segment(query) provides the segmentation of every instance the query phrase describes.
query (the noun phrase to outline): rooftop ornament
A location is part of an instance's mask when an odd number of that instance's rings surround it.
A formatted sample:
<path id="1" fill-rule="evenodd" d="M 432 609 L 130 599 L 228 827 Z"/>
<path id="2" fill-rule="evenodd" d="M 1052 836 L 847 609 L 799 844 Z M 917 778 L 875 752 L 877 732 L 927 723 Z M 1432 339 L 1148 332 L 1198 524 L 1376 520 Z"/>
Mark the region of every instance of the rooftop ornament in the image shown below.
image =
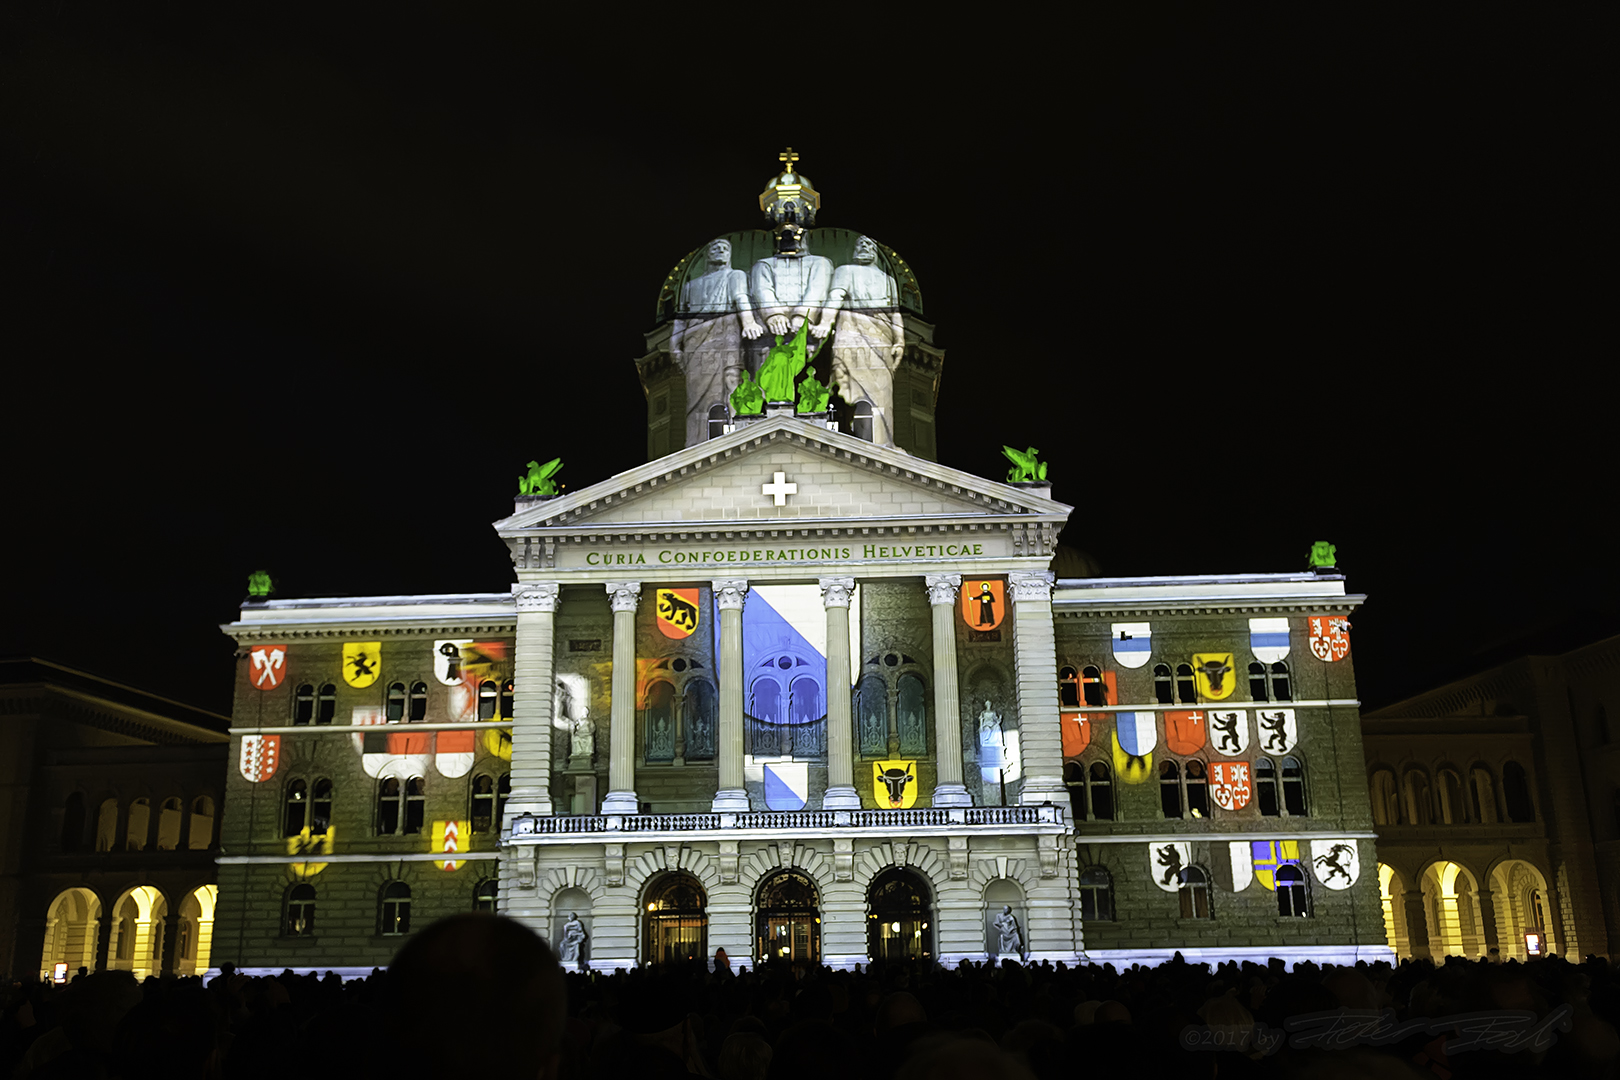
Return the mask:
<path id="1" fill-rule="evenodd" d="M 819 414 L 827 411 L 831 393 L 831 387 L 822 386 L 813 372 L 799 384 L 796 412 L 800 414 Z"/>
<path id="2" fill-rule="evenodd" d="M 1324 568 L 1336 568 L 1336 546 L 1324 540 L 1317 540 L 1311 547 L 1308 558 L 1308 564 L 1311 569 Z"/>
<path id="3" fill-rule="evenodd" d="M 757 376 L 759 388 L 766 401 L 774 402 L 794 401 L 794 383 L 819 350 L 820 343 L 815 351 L 807 353 L 807 338 L 810 321 L 804 320 L 791 338 L 784 342 L 782 335 L 777 335 L 765 361 L 760 365 Z"/>
<path id="4" fill-rule="evenodd" d="M 1007 483 L 1022 483 L 1045 482 L 1047 478 L 1047 463 L 1037 461 L 1038 450 L 1030 446 L 1025 452 L 1004 445 L 1002 451 L 1004 456 L 1013 463 L 1013 468 L 1008 471 Z"/>
<path id="5" fill-rule="evenodd" d="M 272 578 L 267 571 L 257 570 L 250 574 L 248 581 L 248 595 L 251 599 L 260 600 L 268 598 L 274 590 Z"/>
<path id="6" fill-rule="evenodd" d="M 759 198 L 759 207 L 773 230 L 775 252 L 779 255 L 795 256 L 803 253 L 803 239 L 805 231 L 814 225 L 816 214 L 820 207 L 820 199 L 809 179 L 796 171 L 796 163 L 800 155 L 788 147 L 778 156 L 783 171 L 767 183 Z"/>
<path id="7" fill-rule="evenodd" d="M 765 398 L 759 386 L 754 380 L 750 372 L 743 370 L 741 374 L 741 380 L 730 396 L 730 403 L 733 416 L 757 416 L 762 413 Z"/>
<path id="8" fill-rule="evenodd" d="M 543 465 L 535 461 L 528 462 L 528 475 L 519 478 L 519 495 L 552 496 L 559 493 L 557 482 L 552 478 L 564 467 L 561 458 L 555 458 Z"/>

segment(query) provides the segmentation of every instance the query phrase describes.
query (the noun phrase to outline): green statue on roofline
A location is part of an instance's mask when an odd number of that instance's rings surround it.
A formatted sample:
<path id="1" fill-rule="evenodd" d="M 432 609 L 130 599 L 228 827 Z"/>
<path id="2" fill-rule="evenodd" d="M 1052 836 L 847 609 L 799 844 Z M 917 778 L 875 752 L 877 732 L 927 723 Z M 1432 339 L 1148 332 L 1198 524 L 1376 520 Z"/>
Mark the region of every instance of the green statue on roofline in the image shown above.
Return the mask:
<path id="1" fill-rule="evenodd" d="M 1047 463 L 1037 461 L 1038 450 L 1031 446 L 1025 451 L 1020 451 L 1008 446 L 1003 446 L 1003 455 L 1014 464 L 1007 477 L 1007 483 L 1044 482 L 1047 478 Z"/>
<path id="2" fill-rule="evenodd" d="M 543 465 L 535 461 L 528 462 L 528 475 L 519 478 L 519 494 L 545 496 L 558 494 L 558 483 L 552 478 L 564 467 L 561 458 L 555 458 Z"/>
<path id="3" fill-rule="evenodd" d="M 741 374 L 741 380 L 730 396 L 731 411 L 733 416 L 756 416 L 762 413 L 765 398 L 759 386 L 753 379 L 752 374 L 745 370 Z"/>
<path id="4" fill-rule="evenodd" d="M 257 600 L 267 599 L 274 589 L 273 582 L 267 571 L 257 570 L 250 574 L 248 584 L 248 594 L 250 598 Z"/>
<path id="5" fill-rule="evenodd" d="M 822 386 L 813 372 L 799 383 L 796 410 L 797 414 L 819 414 L 827 411 L 832 387 Z"/>
<path id="6" fill-rule="evenodd" d="M 789 340 L 784 343 L 782 335 L 776 335 L 776 342 L 770 349 L 766 359 L 760 366 L 757 375 L 758 385 L 767 402 L 794 401 L 794 383 L 820 349 L 820 342 L 815 352 L 807 353 L 807 334 L 810 323 L 806 320 Z"/>
<path id="7" fill-rule="evenodd" d="M 1313 543 L 1309 553 L 1309 567 L 1313 569 L 1320 568 L 1336 568 L 1336 546 L 1324 540 L 1320 540 Z"/>

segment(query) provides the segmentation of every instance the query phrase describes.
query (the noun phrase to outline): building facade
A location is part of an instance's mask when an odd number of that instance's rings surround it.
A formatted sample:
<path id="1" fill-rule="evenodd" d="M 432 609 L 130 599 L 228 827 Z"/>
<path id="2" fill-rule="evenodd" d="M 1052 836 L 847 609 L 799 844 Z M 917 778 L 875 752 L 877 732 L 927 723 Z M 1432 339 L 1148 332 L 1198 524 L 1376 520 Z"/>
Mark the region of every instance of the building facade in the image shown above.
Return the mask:
<path id="1" fill-rule="evenodd" d="M 80 968 L 130 970 L 138 976 L 199 973 L 209 968 L 216 888 L 214 864 L 230 720 L 42 660 L 0 660 L 0 783 L 4 792 L 0 853 L 0 969 L 22 978 L 69 977 Z"/>
<path id="2" fill-rule="evenodd" d="M 493 907 L 536 928 L 571 963 L 607 969 L 724 951 L 737 962 L 801 959 L 842 966 L 883 958 L 1162 959 L 1172 954 L 1340 959 L 1386 955 L 1346 615 L 1360 602 L 1333 573 L 1139 579 L 1055 578 L 1049 567 L 1071 508 L 1053 500 L 1041 467 L 1012 453 L 1021 480 L 988 480 L 936 463 L 932 421 L 943 368 L 912 272 L 893 250 L 853 231 L 812 228 L 819 197 L 789 157 L 759 199 L 770 229 L 722 235 L 676 264 L 659 297 L 659 323 L 638 366 L 648 398 L 649 463 L 575 491 L 549 495 L 543 474 L 495 529 L 511 550 L 516 579 L 508 594 L 256 601 L 224 629 L 242 645 L 220 873 L 219 927 L 245 967 L 366 969 L 386 961 L 409 928 L 451 911 Z"/>
<path id="3" fill-rule="evenodd" d="M 1402 956 L 1525 958 L 1533 946 L 1574 959 L 1589 953 L 1614 954 L 1611 936 L 1620 919 L 1620 734 L 1609 718 L 1619 708 L 1613 674 L 1620 669 L 1620 638 L 1610 638 L 1559 655 L 1523 657 L 1370 713 L 1364 719 L 1369 795 L 1378 836 L 1380 893 L 1390 943 Z"/>

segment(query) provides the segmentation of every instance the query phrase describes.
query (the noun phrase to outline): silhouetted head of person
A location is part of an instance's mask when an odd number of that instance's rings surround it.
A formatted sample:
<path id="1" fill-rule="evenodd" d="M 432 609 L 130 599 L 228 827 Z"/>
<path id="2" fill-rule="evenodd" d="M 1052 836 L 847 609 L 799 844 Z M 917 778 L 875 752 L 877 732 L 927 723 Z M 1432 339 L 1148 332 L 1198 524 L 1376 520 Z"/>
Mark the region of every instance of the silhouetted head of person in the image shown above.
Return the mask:
<path id="1" fill-rule="evenodd" d="M 468 999 L 500 1002 L 502 1014 L 512 1022 L 511 1034 L 479 1049 L 480 1072 L 529 1080 L 554 1077 L 566 1011 L 566 989 L 558 959 L 544 941 L 522 925 L 506 918 L 482 913 L 467 913 L 442 919 L 415 935 L 398 953 L 389 969 L 388 982 L 399 1048 L 408 1047 L 423 1076 L 459 1076 L 469 1065 L 465 1040 L 444 1038 L 440 1020 L 463 1010 Z"/>

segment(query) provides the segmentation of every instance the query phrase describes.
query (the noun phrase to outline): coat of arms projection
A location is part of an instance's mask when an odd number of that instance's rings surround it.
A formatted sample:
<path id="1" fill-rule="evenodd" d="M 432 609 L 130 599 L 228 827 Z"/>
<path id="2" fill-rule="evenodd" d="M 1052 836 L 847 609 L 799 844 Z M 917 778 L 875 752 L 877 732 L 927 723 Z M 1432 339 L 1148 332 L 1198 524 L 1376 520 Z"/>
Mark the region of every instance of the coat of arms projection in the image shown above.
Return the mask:
<path id="1" fill-rule="evenodd" d="M 1183 756 L 1196 754 L 1203 749 L 1207 741 L 1206 714 L 1200 710 L 1166 711 L 1165 721 L 1166 746 L 1171 753 Z"/>
<path id="2" fill-rule="evenodd" d="M 279 764 L 281 736 L 276 735 L 247 735 L 242 737 L 239 767 L 243 776 L 251 782 L 257 783 L 270 779 L 275 773 Z"/>
<path id="3" fill-rule="evenodd" d="M 1210 744 L 1216 753 L 1226 756 L 1238 756 L 1246 752 L 1249 744 L 1249 729 L 1246 710 L 1215 710 L 1207 710 Z"/>
<path id="4" fill-rule="evenodd" d="M 1250 763 L 1241 761 L 1231 762 L 1217 761 L 1210 764 L 1209 783 L 1211 799 L 1222 809 L 1228 811 L 1238 811 L 1246 807 L 1252 799 L 1252 780 Z"/>
<path id="5" fill-rule="evenodd" d="M 1298 740 L 1297 724 L 1294 709 L 1262 709 L 1256 711 L 1260 741 L 1258 749 L 1263 753 L 1274 753 L 1285 754 L 1293 750 Z"/>
<path id="6" fill-rule="evenodd" d="M 1236 681 L 1233 677 L 1233 654 L 1229 652 L 1217 653 L 1194 653 L 1192 659 L 1192 666 L 1199 696 L 1202 700 L 1211 701 L 1223 700 L 1232 694 Z"/>
<path id="7" fill-rule="evenodd" d="M 960 600 L 963 619 L 967 626 L 974 630 L 988 631 L 1000 627 L 1006 612 L 1005 591 L 1005 581 L 997 578 L 971 578 L 963 581 Z"/>
<path id="8" fill-rule="evenodd" d="M 1300 863 L 1299 841 L 1251 841 L 1253 877 L 1265 888 L 1272 891 L 1276 890 L 1276 873 L 1284 865 Z"/>
<path id="9" fill-rule="evenodd" d="M 658 629 L 665 637 L 677 640 L 685 639 L 697 631 L 700 621 L 699 590 L 695 588 L 680 589 L 657 589 L 655 610 Z"/>
<path id="10" fill-rule="evenodd" d="M 1325 662 L 1334 662 L 1343 659 L 1349 652 L 1348 630 L 1352 627 L 1345 616 L 1312 616 L 1308 619 L 1310 648 L 1316 658 Z"/>
<path id="11" fill-rule="evenodd" d="M 913 760 L 885 760 L 873 762 L 873 796 L 880 809 L 906 809 L 914 806 L 918 796 L 917 762 Z"/>
<path id="12" fill-rule="evenodd" d="M 381 642 L 345 642 L 342 647 L 342 670 L 345 681 L 354 688 L 366 688 L 376 682 L 381 672 Z"/>
<path id="13" fill-rule="evenodd" d="M 1266 617 L 1249 619 L 1251 651 L 1258 661 L 1269 664 L 1280 662 L 1288 656 L 1290 643 L 1290 631 L 1288 619 L 1280 617 Z"/>
<path id="14" fill-rule="evenodd" d="M 1147 845 L 1147 850 L 1150 872 L 1155 885 L 1165 892 L 1177 892 L 1181 885 L 1181 874 L 1192 862 L 1190 842 L 1154 842 Z"/>
<path id="15" fill-rule="evenodd" d="M 1151 623 L 1111 623 L 1112 650 L 1116 662 L 1127 668 L 1139 668 L 1145 665 L 1151 657 Z"/>
<path id="16" fill-rule="evenodd" d="M 249 655 L 249 679 L 255 689 L 263 691 L 273 690 L 284 681 L 286 674 L 287 647 L 283 645 L 261 645 L 251 648 Z"/>
<path id="17" fill-rule="evenodd" d="M 1312 871 L 1318 882 L 1328 888 L 1336 891 L 1350 888 L 1359 878 L 1360 868 L 1358 845 L 1356 839 L 1323 839 L 1310 841 Z"/>

